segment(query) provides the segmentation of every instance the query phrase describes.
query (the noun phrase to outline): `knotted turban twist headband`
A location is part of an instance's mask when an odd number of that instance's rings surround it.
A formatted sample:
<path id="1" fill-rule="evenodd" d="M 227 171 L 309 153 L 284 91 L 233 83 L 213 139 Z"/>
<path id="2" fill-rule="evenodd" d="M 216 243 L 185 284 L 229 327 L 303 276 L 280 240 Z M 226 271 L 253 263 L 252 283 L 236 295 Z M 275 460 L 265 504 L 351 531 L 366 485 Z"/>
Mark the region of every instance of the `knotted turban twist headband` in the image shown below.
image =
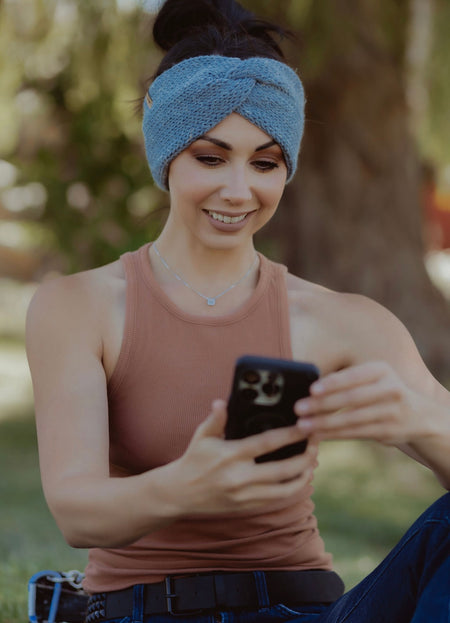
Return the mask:
<path id="1" fill-rule="evenodd" d="M 261 129 L 277 142 L 282 150 L 287 167 L 287 182 L 291 179 L 295 172 L 304 124 L 304 93 L 301 81 L 293 70 L 283 63 L 268 58 L 254 57 L 243 60 L 238 58 L 212 55 L 189 58 L 173 66 L 158 76 L 152 84 L 144 102 L 143 129 L 147 159 L 154 179 L 160 188 L 168 190 L 168 172 L 171 161 L 193 142 L 235 111 Z"/>

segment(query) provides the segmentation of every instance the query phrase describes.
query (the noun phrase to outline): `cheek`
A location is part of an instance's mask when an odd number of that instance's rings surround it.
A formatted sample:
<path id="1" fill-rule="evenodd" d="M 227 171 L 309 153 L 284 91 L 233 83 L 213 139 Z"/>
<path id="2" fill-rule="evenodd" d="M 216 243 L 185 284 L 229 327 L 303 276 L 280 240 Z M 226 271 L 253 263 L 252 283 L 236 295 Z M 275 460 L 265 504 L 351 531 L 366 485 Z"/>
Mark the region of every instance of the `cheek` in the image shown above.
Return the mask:
<path id="1" fill-rule="evenodd" d="M 208 183 L 208 179 L 198 167 L 185 166 L 181 171 L 181 167 L 174 167 L 171 176 L 169 172 L 169 186 L 171 194 L 180 196 L 194 203 L 200 201 L 211 193 L 214 189 L 212 185 Z"/>
<path id="2" fill-rule="evenodd" d="M 272 180 L 271 183 L 265 184 L 263 188 L 260 189 L 260 199 L 262 203 L 268 207 L 276 208 L 284 192 L 286 176 L 280 176 L 280 179 L 276 180 Z"/>

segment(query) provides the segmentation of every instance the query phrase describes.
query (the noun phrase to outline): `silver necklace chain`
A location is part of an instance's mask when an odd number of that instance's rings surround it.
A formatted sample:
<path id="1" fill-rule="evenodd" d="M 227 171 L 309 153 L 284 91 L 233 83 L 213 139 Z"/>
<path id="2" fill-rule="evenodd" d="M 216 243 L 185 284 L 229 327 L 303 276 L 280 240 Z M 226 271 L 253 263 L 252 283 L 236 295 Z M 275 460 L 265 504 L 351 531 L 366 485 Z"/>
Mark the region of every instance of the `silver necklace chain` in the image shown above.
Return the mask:
<path id="1" fill-rule="evenodd" d="M 173 274 L 178 281 L 179 281 L 186 287 L 207 301 L 208 306 L 215 306 L 217 299 L 221 297 L 238 285 L 248 276 L 258 260 L 258 256 L 256 255 L 250 267 L 242 277 L 237 281 L 229 286 L 223 291 L 213 297 L 210 297 L 203 294 L 190 285 L 182 276 L 177 273 L 170 267 L 166 261 L 161 255 L 155 243 L 153 243 L 153 247 L 155 251 L 161 262 L 167 270 Z"/>

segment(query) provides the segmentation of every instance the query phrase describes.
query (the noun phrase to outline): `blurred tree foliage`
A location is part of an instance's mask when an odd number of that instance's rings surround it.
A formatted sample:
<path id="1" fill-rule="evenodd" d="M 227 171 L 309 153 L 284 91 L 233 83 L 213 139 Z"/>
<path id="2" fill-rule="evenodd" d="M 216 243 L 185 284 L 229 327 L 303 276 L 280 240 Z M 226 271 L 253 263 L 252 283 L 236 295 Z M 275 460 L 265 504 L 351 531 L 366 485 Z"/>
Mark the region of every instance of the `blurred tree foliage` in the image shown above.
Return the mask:
<path id="1" fill-rule="evenodd" d="M 3 121 L 13 118 L 13 131 L 9 135 L 10 154 L 5 153 L 8 141 L 5 136 L 3 147 L 4 157 L 18 166 L 22 181 L 36 181 L 44 186 L 47 197 L 44 211 L 38 215 L 40 223 L 52 232 L 53 243 L 68 258 L 67 271 L 74 271 L 102 264 L 117 258 L 118 253 L 143 243 L 158 230 L 164 200 L 153 185 L 141 143 L 139 100 L 144 91 L 144 83 L 155 67 L 156 56 L 151 43 L 149 18 L 139 10 L 121 11 L 112 0 L 46 0 L 24 0 L 4 3 L 1 14 L 2 82 L 7 85 L 9 104 L 0 114 Z"/>
<path id="2" fill-rule="evenodd" d="M 25 220 L 29 218 L 44 226 L 46 237 L 69 260 L 65 270 L 74 271 L 111 261 L 123 250 L 136 246 L 158 231 L 166 208 L 166 198 L 153 186 L 144 157 L 140 133 L 140 119 L 135 104 L 144 91 L 144 83 L 156 66 L 158 55 L 151 42 L 151 17 L 139 7 L 140 3 L 106 0 L 5 0 L 0 6 L 0 156 L 16 165 L 21 173 L 18 183 L 39 182 L 45 189 L 46 199 L 41 211 L 14 210 Z M 355 25 L 342 19 L 340 2 L 302 0 L 246 0 L 244 5 L 290 26 L 300 37 L 289 52 L 306 80 L 323 71 L 327 58 L 340 52 L 354 34 Z M 450 83 L 446 77 L 449 42 L 446 29 L 450 19 L 450 4 L 444 0 L 436 0 L 437 11 L 428 83 L 431 88 L 431 108 L 420 130 L 423 145 L 432 159 L 450 160 L 450 118 L 447 111 L 450 94 Z M 405 29 L 404 3 L 381 3 L 383 37 L 395 35 L 398 56 L 402 54 Z"/>
<path id="3" fill-rule="evenodd" d="M 423 120 L 417 130 L 421 147 L 426 157 L 438 165 L 446 163 L 448 168 L 450 161 L 450 116 L 449 112 L 450 92 L 450 39 L 449 35 L 450 23 L 450 2 L 446 0 L 434 0 L 435 4 L 434 21 L 430 54 L 426 69 L 426 80 L 424 86 L 428 96 L 428 108 L 423 116 Z"/>

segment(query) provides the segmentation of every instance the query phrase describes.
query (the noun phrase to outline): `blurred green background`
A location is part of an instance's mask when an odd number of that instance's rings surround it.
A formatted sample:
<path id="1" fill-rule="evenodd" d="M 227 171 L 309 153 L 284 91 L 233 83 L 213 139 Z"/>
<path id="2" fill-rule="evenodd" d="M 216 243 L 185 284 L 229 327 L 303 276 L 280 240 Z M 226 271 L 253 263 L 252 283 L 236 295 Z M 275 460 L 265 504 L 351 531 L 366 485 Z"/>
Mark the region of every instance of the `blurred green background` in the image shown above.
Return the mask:
<path id="1" fill-rule="evenodd" d="M 161 54 L 151 45 L 152 2 L 127 0 L 0 0 L 0 474 L 0 623 L 26 621 L 26 583 L 29 576 L 42 568 L 83 568 L 87 553 L 67 547 L 47 511 L 40 487 L 30 381 L 24 351 L 24 324 L 27 305 L 38 283 L 56 276 L 101 265 L 153 238 L 161 228 L 168 209 L 167 196 L 154 187 L 145 160 L 140 131 L 139 101 Z M 297 39 L 283 44 L 291 64 L 300 72 L 307 95 L 307 118 L 298 174 L 288 187 L 274 222 L 258 236 L 257 246 L 274 259 L 287 263 L 292 272 L 329 287 L 366 294 L 383 303 L 401 318 L 412 333 L 427 364 L 442 383 L 450 387 L 450 121 L 449 42 L 450 4 L 445 0 L 320 0 L 247 0 L 242 4 L 293 29 Z M 419 513 L 442 492 L 428 472 L 397 452 L 366 443 L 325 443 L 315 483 L 317 512 L 326 544 L 349 587 L 375 566 Z"/>

